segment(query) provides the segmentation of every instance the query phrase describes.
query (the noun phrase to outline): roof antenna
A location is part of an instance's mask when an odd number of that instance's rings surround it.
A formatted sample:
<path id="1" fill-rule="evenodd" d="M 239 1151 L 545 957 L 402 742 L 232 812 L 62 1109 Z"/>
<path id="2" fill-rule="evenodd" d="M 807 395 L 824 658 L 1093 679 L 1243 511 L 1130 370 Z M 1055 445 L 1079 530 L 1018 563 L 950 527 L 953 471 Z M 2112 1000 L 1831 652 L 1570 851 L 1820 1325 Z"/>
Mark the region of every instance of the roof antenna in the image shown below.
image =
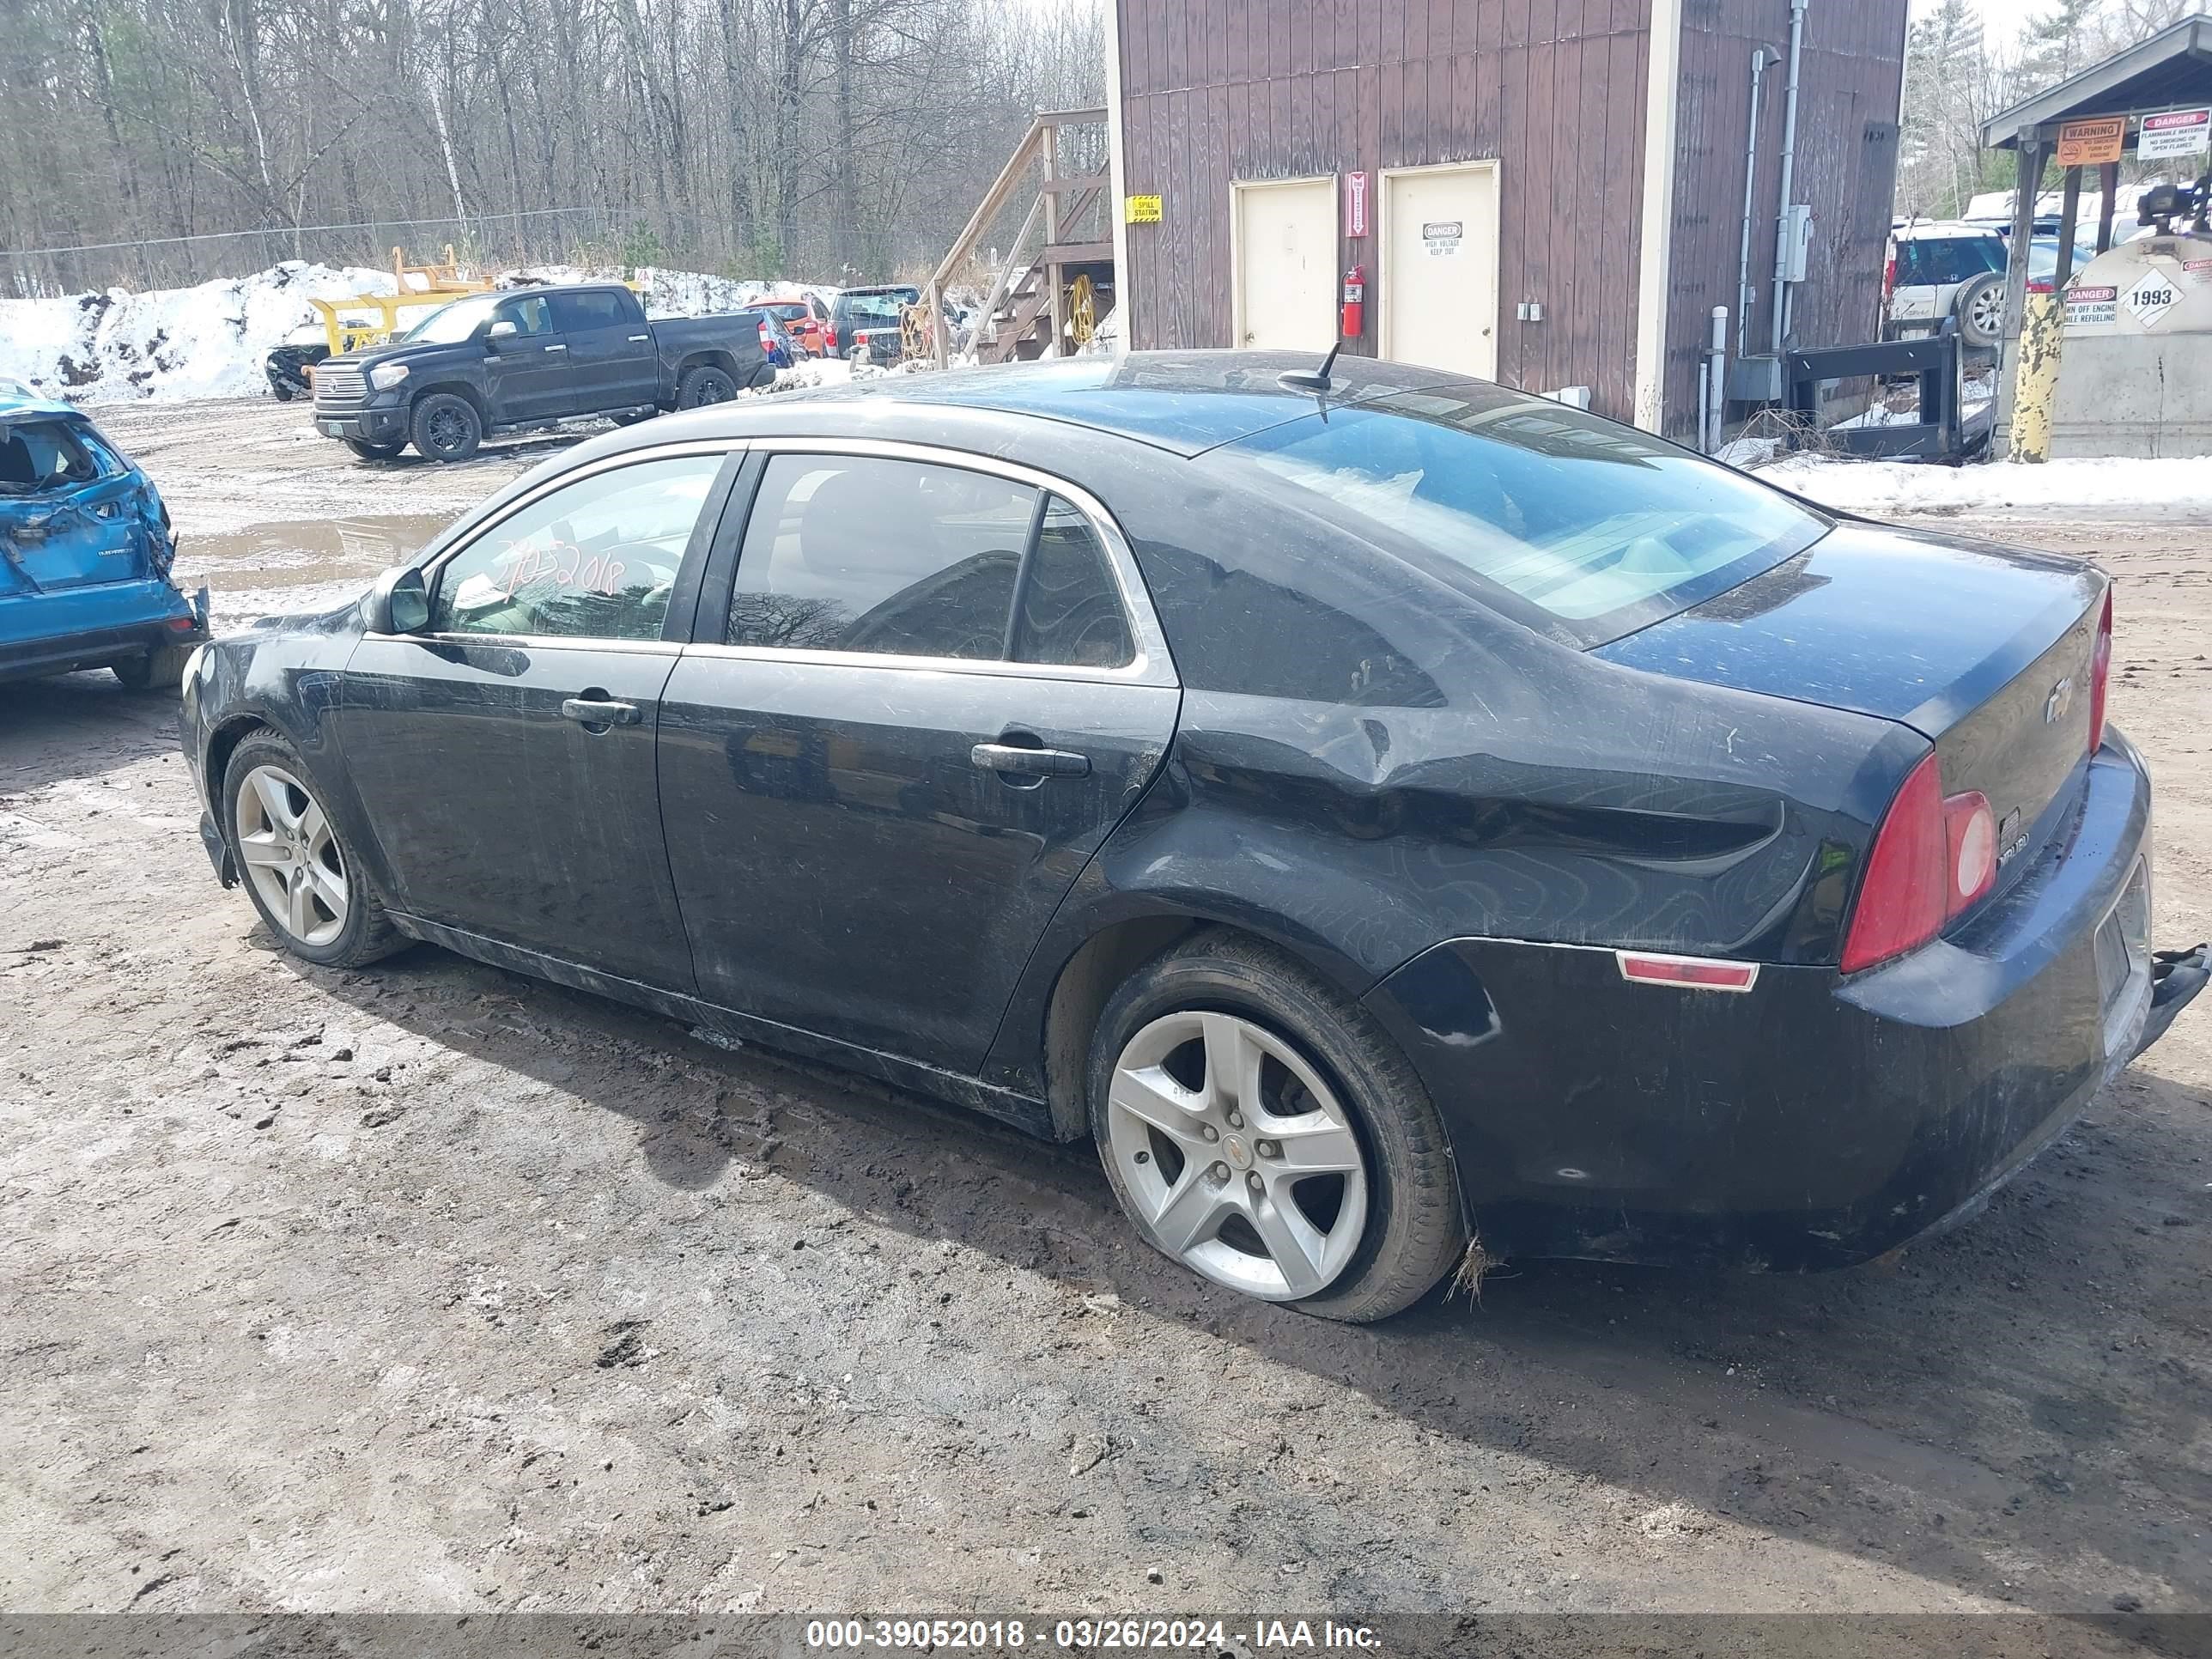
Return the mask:
<path id="1" fill-rule="evenodd" d="M 1339 337 L 1316 371 L 1286 370 L 1279 376 L 1279 383 L 1287 387 L 1325 392 L 1331 388 L 1330 371 L 1345 343 L 1344 337 Z"/>

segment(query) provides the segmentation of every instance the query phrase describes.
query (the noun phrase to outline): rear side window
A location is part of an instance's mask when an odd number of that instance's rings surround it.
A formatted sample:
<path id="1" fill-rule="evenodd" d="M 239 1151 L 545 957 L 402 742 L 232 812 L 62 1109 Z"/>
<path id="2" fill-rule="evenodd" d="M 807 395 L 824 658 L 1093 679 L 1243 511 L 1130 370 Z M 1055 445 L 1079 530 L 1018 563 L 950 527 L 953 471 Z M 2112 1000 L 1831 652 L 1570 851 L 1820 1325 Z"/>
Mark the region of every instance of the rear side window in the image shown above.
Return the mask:
<path id="1" fill-rule="evenodd" d="M 1103 547 L 1080 512 L 1031 486 L 981 472 L 886 458 L 778 454 L 769 459 L 745 532 L 725 636 L 730 645 L 1114 668 L 1132 660 L 1127 624 Z"/>
<path id="2" fill-rule="evenodd" d="M 431 632 L 654 641 L 661 636 L 671 592 L 702 507 L 723 460 L 710 453 L 647 462 L 592 475 L 537 499 L 480 535 L 441 567 L 432 604 Z"/>
<path id="3" fill-rule="evenodd" d="M 1031 663 L 1066 664 L 1109 668 L 1127 665 L 1134 657 L 1128 626 L 1106 553 L 1089 520 L 1071 504 L 1055 495 L 1049 500 L 1031 558 L 1020 584 L 1018 613 L 1014 631 L 1014 659 Z"/>
<path id="4" fill-rule="evenodd" d="M 1587 646 L 1601 643 L 1730 587 L 1809 545 L 1826 532 L 1828 521 L 1776 491 L 1658 440 L 1571 409 L 1486 389 L 1395 392 L 1352 408 L 1300 418 L 1243 440 L 1217 453 L 1243 456 L 1275 486 L 1289 485 L 1304 506 L 1379 547 L 1408 555 L 1427 568 L 1466 580 L 1507 614 L 1554 625 Z"/>
<path id="5" fill-rule="evenodd" d="M 625 304 L 625 295 L 605 289 L 553 295 L 554 319 L 561 331 L 585 331 L 629 325 L 641 315 L 633 304 Z"/>

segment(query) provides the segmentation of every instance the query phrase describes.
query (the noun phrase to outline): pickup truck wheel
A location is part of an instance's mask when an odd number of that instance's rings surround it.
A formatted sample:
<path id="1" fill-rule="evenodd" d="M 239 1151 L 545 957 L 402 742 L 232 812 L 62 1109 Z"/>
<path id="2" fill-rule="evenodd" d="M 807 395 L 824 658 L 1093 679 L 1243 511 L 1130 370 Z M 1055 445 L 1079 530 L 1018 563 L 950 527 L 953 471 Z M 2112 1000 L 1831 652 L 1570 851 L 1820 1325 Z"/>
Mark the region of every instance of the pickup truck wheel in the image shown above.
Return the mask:
<path id="1" fill-rule="evenodd" d="M 126 690 L 136 691 L 178 690 L 181 685 L 185 666 L 195 647 L 164 645 L 149 652 L 111 664 L 111 672 Z"/>
<path id="2" fill-rule="evenodd" d="M 414 408 L 410 434 L 416 449 L 427 459 L 441 463 L 453 463 L 467 459 L 477 453 L 483 437 L 483 421 L 470 401 L 453 392 L 435 392 L 423 398 Z"/>
<path id="3" fill-rule="evenodd" d="M 708 365 L 700 365 L 685 371 L 679 382 L 676 406 L 680 410 L 701 407 L 731 400 L 736 397 L 738 389 L 732 377 L 720 368 Z"/>
<path id="4" fill-rule="evenodd" d="M 396 458 L 405 447 L 405 441 L 378 443 L 356 439 L 344 439 L 343 443 L 357 457 L 365 460 L 382 460 Z"/>

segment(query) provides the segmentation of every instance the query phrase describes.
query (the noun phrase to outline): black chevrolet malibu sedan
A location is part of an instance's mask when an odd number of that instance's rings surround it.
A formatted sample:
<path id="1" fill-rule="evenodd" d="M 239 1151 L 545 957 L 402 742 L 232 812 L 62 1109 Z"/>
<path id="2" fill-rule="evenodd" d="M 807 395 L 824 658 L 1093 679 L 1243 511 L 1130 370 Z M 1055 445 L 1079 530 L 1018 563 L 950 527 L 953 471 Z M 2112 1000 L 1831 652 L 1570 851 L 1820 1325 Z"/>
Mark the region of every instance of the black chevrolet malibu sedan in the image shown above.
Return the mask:
<path id="1" fill-rule="evenodd" d="M 351 967 L 416 939 L 948 1098 L 1050 1137 L 1093 1137 L 1118 1199 L 1145 1239 L 1220 1285 L 1345 1320 L 1385 1316 L 1422 1295 L 1469 1251 L 1798 1269 L 1862 1261 L 1969 1210 L 2064 1126 L 2204 982 L 2205 955 L 2150 949 L 2149 778 L 2105 712 L 2112 621 L 2108 580 L 2092 566 L 1841 519 L 1640 433 L 1549 402 L 1419 368 L 1249 353 L 1085 360 L 720 407 L 603 436 L 549 460 L 341 611 L 270 623 L 205 647 L 186 680 L 182 722 L 213 862 L 297 957 Z"/>

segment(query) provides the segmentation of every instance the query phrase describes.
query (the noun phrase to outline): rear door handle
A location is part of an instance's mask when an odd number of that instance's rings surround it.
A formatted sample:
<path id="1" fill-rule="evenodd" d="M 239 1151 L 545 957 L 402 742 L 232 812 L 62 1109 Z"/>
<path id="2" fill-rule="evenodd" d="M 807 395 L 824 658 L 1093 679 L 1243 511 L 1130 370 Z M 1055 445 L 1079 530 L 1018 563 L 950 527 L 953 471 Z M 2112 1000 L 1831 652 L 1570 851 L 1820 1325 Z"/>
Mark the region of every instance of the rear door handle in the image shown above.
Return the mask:
<path id="1" fill-rule="evenodd" d="M 566 352 L 568 349 L 565 343 L 550 343 L 543 348 L 544 351 L 548 354 L 560 352 Z"/>
<path id="2" fill-rule="evenodd" d="M 628 702 L 585 697 L 564 699 L 560 706 L 560 715 L 588 726 L 605 726 L 640 723 L 641 716 L 638 706 Z"/>
<path id="3" fill-rule="evenodd" d="M 993 743 L 979 743 L 971 749 L 971 763 L 980 769 L 1042 777 L 1079 777 L 1090 775 L 1092 765 L 1088 757 L 1077 752 Z"/>
<path id="4" fill-rule="evenodd" d="M 628 336 L 628 340 L 632 343 L 646 343 L 651 338 L 650 335 L 642 333 Z"/>

